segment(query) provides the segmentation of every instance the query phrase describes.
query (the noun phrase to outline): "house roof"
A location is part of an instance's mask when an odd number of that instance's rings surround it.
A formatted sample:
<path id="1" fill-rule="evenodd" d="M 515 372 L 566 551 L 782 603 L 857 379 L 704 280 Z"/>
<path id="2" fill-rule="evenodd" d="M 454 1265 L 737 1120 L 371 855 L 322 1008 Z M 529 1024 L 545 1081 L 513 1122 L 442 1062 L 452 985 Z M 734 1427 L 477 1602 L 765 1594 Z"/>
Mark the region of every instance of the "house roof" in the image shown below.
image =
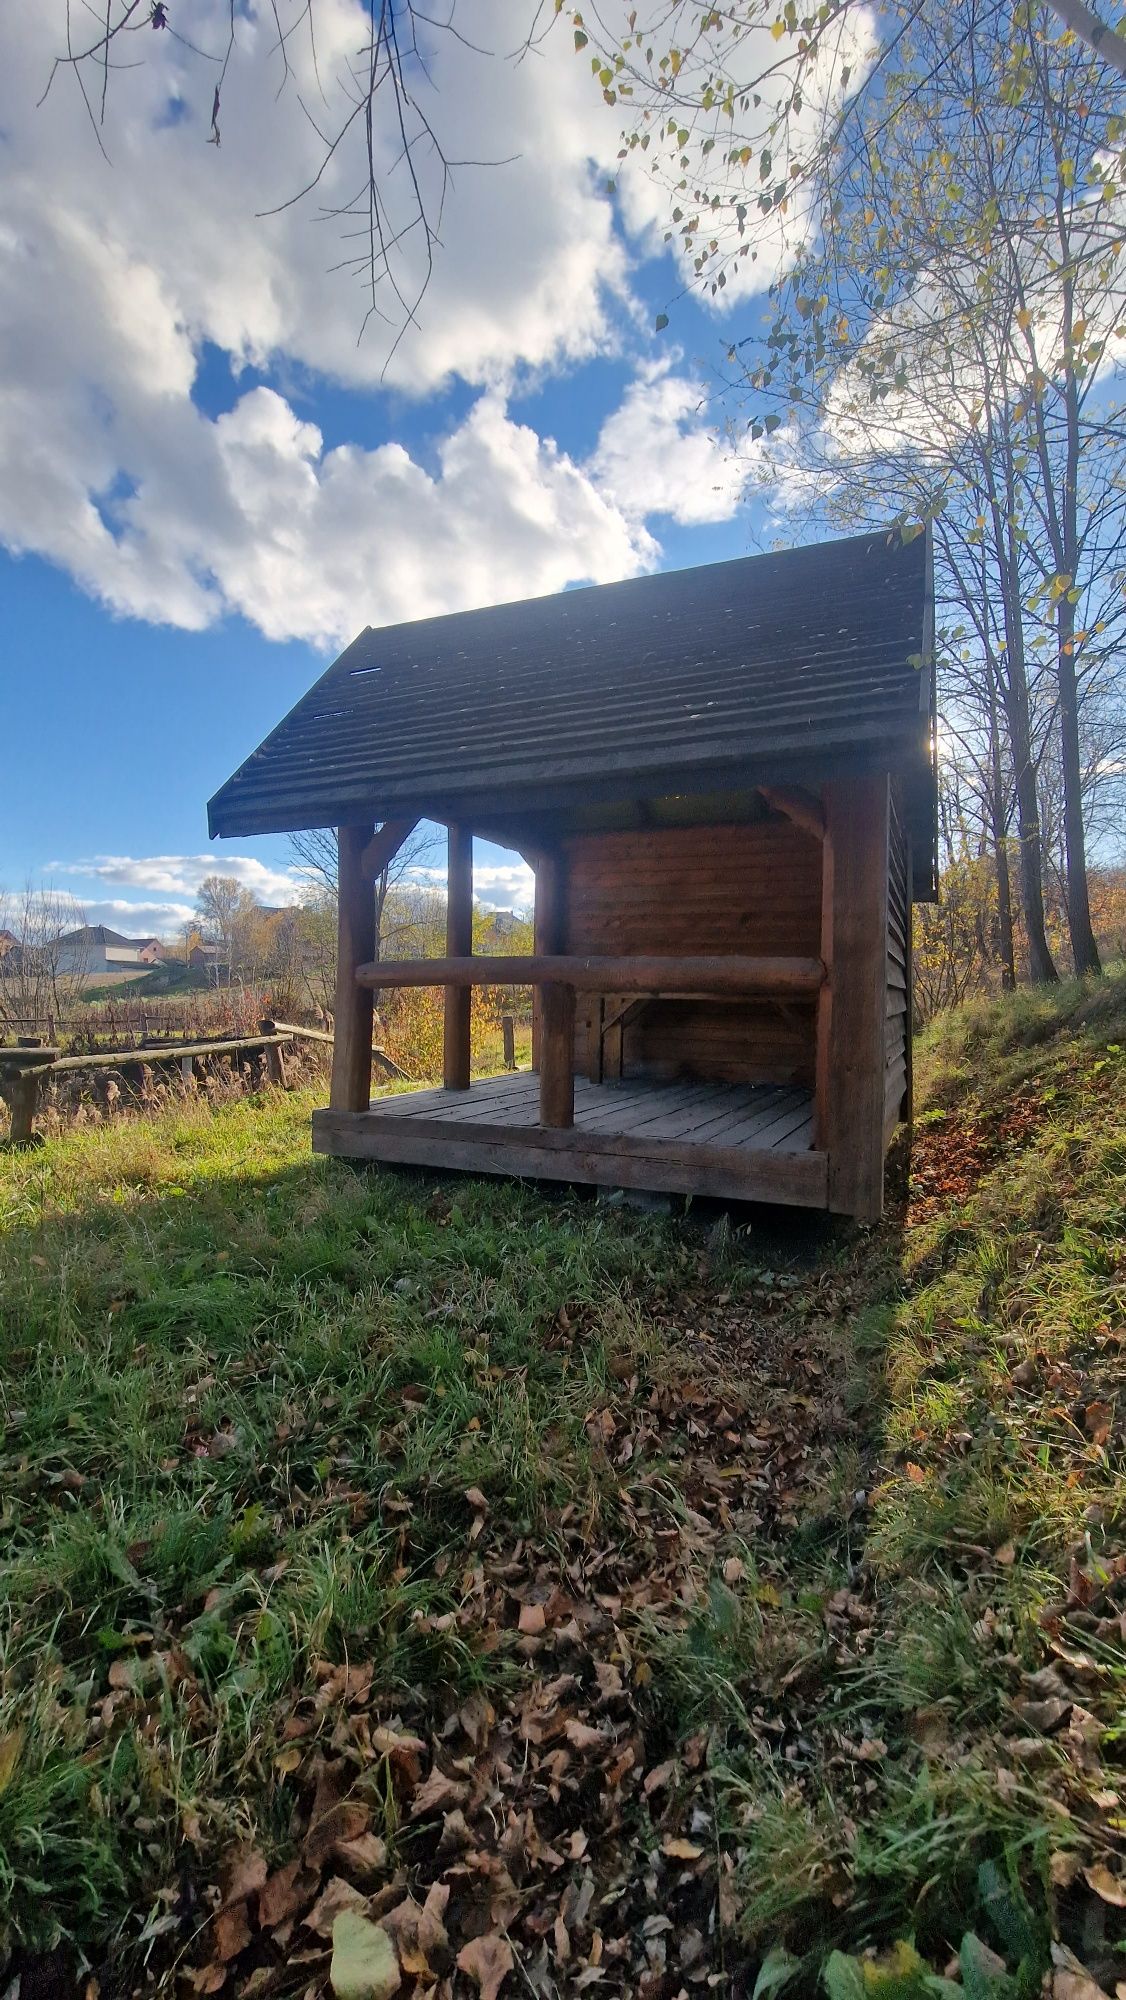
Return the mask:
<path id="1" fill-rule="evenodd" d="M 639 797 L 707 790 L 861 760 L 907 776 L 916 842 L 934 820 L 930 538 L 882 531 L 813 545 L 362 632 L 209 802 L 210 832 L 227 836 L 427 814 L 440 819 L 541 808 L 593 796 Z"/>
<path id="2" fill-rule="evenodd" d="M 105 926 L 94 926 L 86 925 L 61 935 L 57 940 L 57 944 L 94 944 L 112 947 L 132 946 L 138 942 L 123 935 Z"/>
<path id="3" fill-rule="evenodd" d="M 161 943 L 157 936 L 128 937 L 104 925 L 95 926 L 85 925 L 60 935 L 54 942 L 58 945 L 76 946 L 85 945 L 116 949 L 126 948 L 137 951 Z"/>

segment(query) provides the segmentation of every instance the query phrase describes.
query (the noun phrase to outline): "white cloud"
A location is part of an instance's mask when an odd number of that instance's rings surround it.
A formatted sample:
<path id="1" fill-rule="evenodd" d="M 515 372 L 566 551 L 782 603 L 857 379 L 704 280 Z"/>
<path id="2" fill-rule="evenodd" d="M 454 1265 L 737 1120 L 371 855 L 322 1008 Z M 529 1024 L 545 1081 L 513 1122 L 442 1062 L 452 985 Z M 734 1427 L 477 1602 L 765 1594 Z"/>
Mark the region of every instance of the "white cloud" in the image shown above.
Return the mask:
<path id="1" fill-rule="evenodd" d="M 306 877 L 300 868 L 275 869 L 253 857 L 217 850 L 208 854 L 189 856 L 160 855 L 147 857 L 101 856 L 50 864 L 47 873 L 75 880 L 88 880 L 113 885 L 142 888 L 172 896 L 194 897 L 205 878 L 216 874 L 236 879 L 263 904 L 285 904 L 299 899 Z M 152 906 L 121 901 L 117 906 L 124 911 Z M 189 915 L 191 905 L 178 905 Z"/>
<path id="2" fill-rule="evenodd" d="M 22 454 L 18 436 L 0 456 L 24 465 L 0 498 L 0 531 L 14 548 L 33 548 L 64 563 L 116 610 L 199 629 L 227 611 L 242 613 L 271 639 L 298 638 L 326 646 L 349 639 L 362 627 L 564 588 L 570 581 L 609 581 L 655 565 L 657 546 L 565 453 L 509 418 L 500 394 L 486 391 L 438 448 L 438 472 L 430 474 L 400 445 L 324 448 L 321 434 L 272 389 L 256 388 L 214 423 L 190 409 L 157 410 L 123 462 L 136 489 L 115 505 L 110 526 L 91 502 L 89 488 L 112 477 L 103 438 L 59 427 L 57 460 L 38 481 L 32 460 L 44 453 L 30 404 Z"/>
<path id="3" fill-rule="evenodd" d="M 686 526 L 729 520 L 736 513 L 752 470 L 750 459 L 738 456 L 732 444 L 709 421 L 706 392 L 701 383 L 670 372 L 668 363 L 644 369 L 627 392 L 623 401 L 604 423 L 588 469 L 607 496 L 632 520 L 665 514 Z"/>
<path id="4" fill-rule="evenodd" d="M 626 118 L 636 123 L 646 102 L 651 106 L 647 149 L 634 148 L 620 169 L 619 184 L 626 226 L 654 254 L 669 233 L 684 283 L 697 286 L 696 260 L 706 244 L 715 242 L 719 253 L 704 270 L 724 268 L 724 288 L 700 291 L 702 300 L 720 314 L 767 288 L 818 232 L 817 177 L 801 171 L 834 125 L 845 102 L 870 67 L 876 45 L 874 10 L 846 8 L 833 28 L 818 36 L 816 57 L 807 61 L 790 38 L 778 43 L 767 20 L 746 28 L 742 9 L 709 10 L 710 30 L 696 36 L 676 86 L 680 106 L 693 105 L 684 127 L 665 88 L 651 92 L 644 64 Z M 734 114 L 729 113 L 719 91 L 710 114 L 701 108 L 718 73 L 734 85 Z M 760 212 L 759 199 L 781 184 L 786 190 L 785 204 Z M 699 216 L 699 228 L 685 238 L 676 218 L 687 224 Z M 800 110 L 791 108 L 795 85 L 800 85 Z M 669 9 L 665 17 L 671 33 L 678 9 Z"/>
<path id="5" fill-rule="evenodd" d="M 358 0 L 321 0 L 316 13 L 322 105 L 304 29 L 287 44 L 293 74 L 279 99 L 280 63 L 261 61 L 276 32 L 268 6 L 248 4 L 223 92 L 221 149 L 206 145 L 212 76 L 171 37 L 148 32 L 129 47 L 144 60 L 110 73 L 106 163 L 66 70 L 37 109 L 54 54 L 66 43 L 64 0 L 43 0 L 8 38 L 0 74 L 0 131 L 5 171 L 0 236 L 0 543 L 52 559 L 116 612 L 199 631 L 229 612 L 244 615 L 269 637 L 332 646 L 363 626 L 621 577 L 655 566 L 660 551 L 643 522 L 652 513 L 697 523 L 729 518 L 743 489 L 740 470 L 696 415 L 697 385 L 667 369 L 644 371 L 585 467 L 506 413 L 505 386 L 515 375 L 581 359 L 609 344 L 608 302 L 629 300 L 629 254 L 598 176 L 617 153 L 618 125 L 562 32 L 518 65 L 505 59 L 515 34 L 508 0 L 477 0 L 472 39 L 501 53 L 483 58 L 448 36 L 434 36 L 432 110 L 449 157 L 514 163 L 458 169 L 447 201 L 433 283 L 388 372 L 392 387 L 421 397 L 455 376 L 479 388 L 477 400 L 423 461 L 399 444 L 326 446 L 297 397 L 332 378 L 360 392 L 378 389 L 390 339 L 378 321 L 357 345 L 363 302 L 347 272 L 333 272 L 336 223 L 314 217 L 358 182 L 357 157 L 345 147 L 309 203 L 259 216 L 315 172 L 322 150 L 302 103 L 330 127 L 350 55 L 365 42 L 367 17 Z M 290 392 L 255 387 L 213 421 L 192 400 L 203 342 L 214 342 L 234 364 L 276 365 Z M 226 45 L 228 0 L 199 0 L 191 36 L 204 49 Z M 659 211 L 633 193 L 626 210 L 645 229 Z"/>
<path id="6" fill-rule="evenodd" d="M 13 174 L 5 191 L 10 214 L 50 234 L 57 218 L 99 239 L 108 264 L 135 274 L 121 296 L 120 323 L 127 328 L 145 271 L 151 311 L 195 342 L 205 337 L 239 360 L 261 364 L 278 354 L 346 383 L 377 385 L 400 317 L 389 294 L 378 301 L 392 322 L 375 319 L 358 342 L 365 304 L 362 286 L 340 263 L 356 249 L 356 219 L 342 223 L 325 212 L 355 194 L 366 178 L 363 121 L 358 119 L 310 198 L 269 215 L 311 180 L 325 159 L 320 131 L 334 134 L 355 102 L 349 65 L 370 40 L 370 12 L 357 0 L 317 0 L 317 64 L 296 0 L 281 0 L 279 13 L 298 28 L 286 43 L 291 75 L 283 90 L 272 10 L 260 0 L 239 11 L 236 48 L 223 85 L 222 148 L 208 147 L 213 69 L 168 35 L 130 36 L 129 61 L 110 76 L 103 160 L 71 75 L 61 71 L 39 107 L 53 57 L 67 44 L 65 0 L 40 0 L 9 39 L 0 102 Z M 449 161 L 508 162 L 454 167 L 441 215 L 441 246 L 416 325 L 391 362 L 389 380 L 423 392 L 452 374 L 483 384 L 521 360 L 537 365 L 589 353 L 606 338 L 604 295 L 624 286 L 628 259 L 591 166 L 612 160 L 618 133 L 563 35 L 548 36 L 539 54 L 518 65 L 505 59 L 520 29 L 508 0 L 475 0 L 472 38 L 494 54 L 479 55 L 450 35 L 434 32 L 428 54 L 433 93 L 414 75 L 419 96 Z M 413 211 L 396 125 L 376 117 L 377 174 L 392 217 L 409 220 Z M 228 0 L 196 0 L 190 38 L 203 50 L 223 50 L 228 36 Z M 414 157 L 432 214 L 436 216 L 442 171 L 436 153 Z M 400 277 L 408 299 L 425 253 L 416 229 L 404 246 Z"/>
<path id="7" fill-rule="evenodd" d="M 52 888 L 31 889 L 26 907 L 22 896 L 15 911 L 9 906 L 7 920 L 15 929 L 20 930 L 22 909 L 42 909 L 52 930 L 57 926 L 67 930 L 85 924 L 96 926 L 102 925 L 132 937 L 152 936 L 169 937 L 179 932 L 194 915 L 193 904 L 170 900 L 130 900 L 123 898 L 82 897 L 71 890 Z"/>
<path id="8" fill-rule="evenodd" d="M 534 875 L 530 866 L 523 861 L 516 860 L 508 864 L 474 864 L 474 893 L 477 901 L 486 907 L 521 910 L 530 909 L 534 900 Z"/>
<path id="9" fill-rule="evenodd" d="M 86 899 L 70 887 L 57 893 L 86 914 L 86 920 L 119 928 L 156 927 L 158 913 L 169 913 L 165 927 L 176 928 L 194 913 L 194 899 L 204 878 L 217 874 L 238 880 L 263 906 L 288 905 L 300 900 L 306 884 L 306 872 L 299 866 L 277 868 L 250 855 L 228 853 L 222 846 L 209 853 L 194 855 L 119 856 L 103 855 L 50 863 L 44 873 L 47 878 L 150 891 L 168 901 Z M 490 908 L 527 907 L 532 901 L 535 880 L 531 868 L 519 856 L 505 862 L 476 862 L 474 869 L 474 890 L 477 901 Z M 417 862 L 409 866 L 404 879 L 420 887 L 445 889 L 446 867 Z"/>
<path id="10" fill-rule="evenodd" d="M 486 909 L 525 910 L 531 908 L 534 900 L 534 873 L 529 865 L 517 856 L 510 863 L 474 863 L 473 886 L 475 901 Z M 446 867 L 415 864 L 406 871 L 406 881 L 420 889 L 444 891 L 447 879 Z"/>
<path id="11" fill-rule="evenodd" d="M 195 914 L 191 905 L 174 902 L 144 901 L 134 903 L 119 899 L 107 899 L 80 903 L 81 917 L 75 919 L 94 925 L 104 925 L 131 937 L 155 936 L 167 939 L 177 935 Z"/>

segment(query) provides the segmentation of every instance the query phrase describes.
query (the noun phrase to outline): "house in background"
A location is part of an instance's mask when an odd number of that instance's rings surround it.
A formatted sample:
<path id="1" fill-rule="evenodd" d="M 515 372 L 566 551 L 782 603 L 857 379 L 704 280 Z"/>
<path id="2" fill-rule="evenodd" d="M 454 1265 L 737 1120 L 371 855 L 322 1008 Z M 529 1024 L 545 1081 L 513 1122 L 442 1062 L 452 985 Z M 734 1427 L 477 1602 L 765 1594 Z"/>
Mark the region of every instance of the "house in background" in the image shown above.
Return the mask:
<path id="1" fill-rule="evenodd" d="M 145 970 L 159 961 L 163 954 L 161 943 L 156 937 L 129 938 L 105 926 L 84 925 L 59 937 L 55 942 L 55 970 L 59 975 L 88 976 L 110 973 Z"/>

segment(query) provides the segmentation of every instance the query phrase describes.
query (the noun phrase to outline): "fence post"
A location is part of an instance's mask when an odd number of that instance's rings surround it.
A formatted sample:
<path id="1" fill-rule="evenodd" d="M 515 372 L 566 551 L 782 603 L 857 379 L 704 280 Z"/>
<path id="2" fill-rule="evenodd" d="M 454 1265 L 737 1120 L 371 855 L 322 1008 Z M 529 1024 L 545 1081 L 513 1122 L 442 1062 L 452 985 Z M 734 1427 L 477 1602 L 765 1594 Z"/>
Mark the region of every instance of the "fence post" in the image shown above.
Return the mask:
<path id="1" fill-rule="evenodd" d="M 270 1083 L 279 1088 L 286 1089 L 288 1085 L 282 1045 L 273 1042 L 265 1049 L 267 1075 Z M 276 1023 L 271 1019 L 261 1019 L 259 1023 L 259 1030 L 264 1035 L 272 1035 L 277 1032 Z"/>
<path id="2" fill-rule="evenodd" d="M 514 1028 L 514 1021 L 512 1016 L 504 1015 L 501 1022 L 502 1030 L 504 1066 L 506 1071 L 516 1071 Z"/>
<path id="3" fill-rule="evenodd" d="M 10 1144 L 14 1147 L 27 1146 L 35 1142 L 34 1124 L 39 1105 L 41 1079 L 58 1053 L 57 1048 L 43 1046 L 37 1037 L 20 1037 L 18 1046 L 22 1051 L 35 1051 L 18 1061 L 12 1053 L 6 1064 L 0 1050 L 0 1092 L 8 1104 L 10 1113 Z"/>

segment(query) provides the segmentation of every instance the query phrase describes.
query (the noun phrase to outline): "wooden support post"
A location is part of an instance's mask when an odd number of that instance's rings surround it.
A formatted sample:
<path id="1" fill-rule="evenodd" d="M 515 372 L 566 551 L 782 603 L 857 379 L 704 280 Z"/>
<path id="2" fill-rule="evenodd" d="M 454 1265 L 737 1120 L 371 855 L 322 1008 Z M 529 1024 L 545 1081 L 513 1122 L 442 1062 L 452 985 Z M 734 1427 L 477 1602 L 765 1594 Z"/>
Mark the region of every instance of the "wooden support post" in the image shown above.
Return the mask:
<path id="1" fill-rule="evenodd" d="M 557 851 L 545 852 L 538 855 L 535 867 L 534 915 L 533 924 L 533 950 L 536 955 L 553 955 L 565 949 L 565 882 L 563 858 Z M 536 988 L 533 993 L 532 1034 L 532 1069 L 540 1069 L 543 1019 L 543 1002 L 540 989 Z"/>
<path id="2" fill-rule="evenodd" d="M 453 823 L 449 828 L 448 848 L 447 919 L 447 956 L 472 956 L 473 860 L 473 837 L 470 829 Z M 447 986 L 444 993 L 444 1087 L 451 1090 L 469 1090 L 470 1084 L 471 988 Z"/>
<path id="3" fill-rule="evenodd" d="M 502 1030 L 504 1067 L 506 1071 L 515 1072 L 516 1068 L 514 1025 L 513 1017 L 509 1015 L 504 1015 L 501 1022 Z"/>
<path id="4" fill-rule="evenodd" d="M 575 992 L 572 986 L 551 982 L 542 986 L 540 1070 L 540 1123 L 547 1127 L 568 1128 L 574 1125 L 574 1050 Z"/>
<path id="5" fill-rule="evenodd" d="M 584 1020 L 587 1079 L 593 1084 L 599 1085 L 604 1081 L 603 1040 L 606 1005 L 605 997 L 599 995 L 589 995 L 587 1001 Z"/>
<path id="6" fill-rule="evenodd" d="M 185 1084 L 194 1085 L 194 1058 L 188 1055 L 181 1058 L 180 1065 L 182 1078 Z"/>
<path id="7" fill-rule="evenodd" d="M 30 1146 L 35 1140 L 34 1124 L 39 1102 L 39 1078 L 34 1069 L 29 1068 L 18 1072 L 9 1072 L 3 1084 L 3 1094 L 9 1106 L 10 1118 L 9 1144 L 14 1147 Z"/>
<path id="8" fill-rule="evenodd" d="M 283 1048 L 275 1042 L 266 1048 L 265 1052 L 267 1078 L 272 1085 L 284 1089 L 288 1088 L 288 1083 Z M 276 1023 L 271 1019 L 262 1019 L 259 1023 L 260 1032 L 264 1035 L 274 1035 L 277 1031 Z"/>
<path id="9" fill-rule="evenodd" d="M 829 974 L 818 1003 L 815 1111 L 815 1145 L 828 1153 L 828 1208 L 866 1221 L 878 1220 L 883 1204 L 889 782 L 886 774 L 838 781 L 825 789 L 826 833 L 824 847 L 822 955 Z"/>
<path id="10" fill-rule="evenodd" d="M 905 959 L 906 999 L 904 1052 L 905 1062 L 905 1086 L 900 1109 L 900 1118 L 907 1126 L 910 1135 L 913 1118 L 913 1044 L 914 1022 L 913 997 L 913 867 L 910 841 L 908 836 L 906 866 Z"/>
<path id="11" fill-rule="evenodd" d="M 374 837 L 371 824 L 342 826 L 338 833 L 338 951 L 330 1105 L 334 1111 L 365 1112 L 370 1104 L 373 991 L 359 986 L 355 980 L 356 967 L 375 958 L 375 876 L 367 850 Z"/>

